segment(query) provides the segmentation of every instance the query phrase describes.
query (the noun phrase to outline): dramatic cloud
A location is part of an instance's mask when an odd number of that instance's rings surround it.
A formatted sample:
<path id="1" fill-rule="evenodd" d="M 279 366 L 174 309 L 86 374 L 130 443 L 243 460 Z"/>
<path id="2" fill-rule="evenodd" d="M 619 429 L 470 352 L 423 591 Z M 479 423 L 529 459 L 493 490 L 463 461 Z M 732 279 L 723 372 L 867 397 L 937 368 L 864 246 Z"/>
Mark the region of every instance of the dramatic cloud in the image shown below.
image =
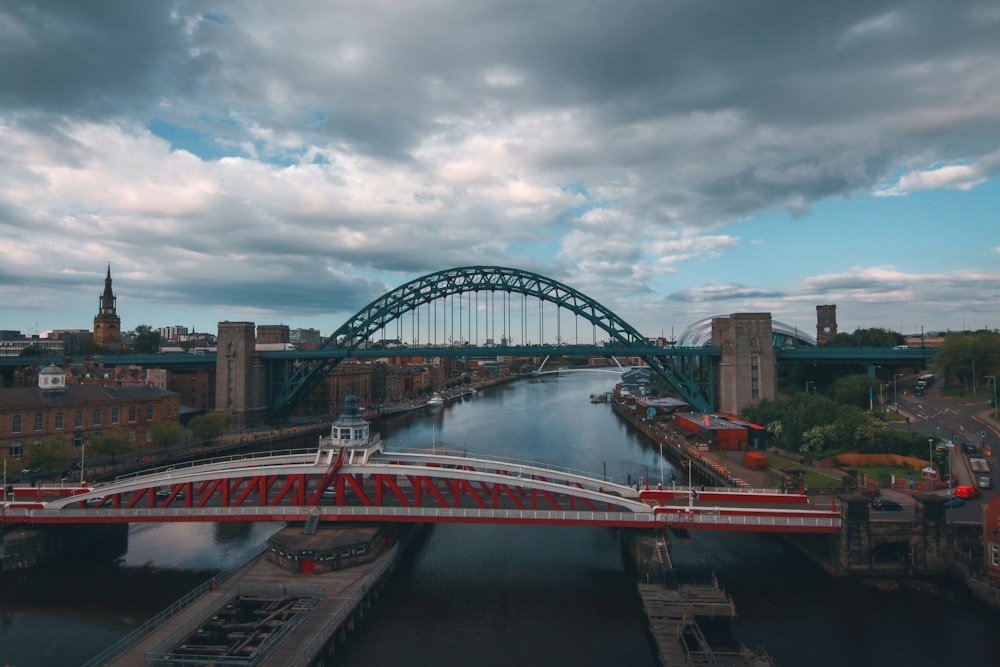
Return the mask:
<path id="1" fill-rule="evenodd" d="M 1000 15 L 989 2 L 708 3 L 638 0 L 593 3 L 508 1 L 423 3 L 182 0 L 154 4 L 111 0 L 99 3 L 23 1 L 0 7 L 0 295 L 5 303 L 0 328 L 89 327 L 110 261 L 125 326 L 187 324 L 211 330 L 217 320 L 245 317 L 332 330 L 373 297 L 420 274 L 461 265 L 509 265 L 546 274 L 591 295 L 636 325 L 655 331 L 721 312 L 767 309 L 806 326 L 814 316 L 814 299 L 857 311 L 859 321 L 958 326 L 963 312 L 987 317 L 995 290 L 996 231 L 976 193 L 994 185 L 1000 159 Z M 888 259 L 861 257 L 860 244 L 875 203 L 897 206 L 922 193 L 949 194 L 948 215 L 981 226 L 984 238 L 940 234 L 933 264 L 900 246 L 929 239 L 932 221 L 906 219 L 902 208 L 877 211 L 899 234 Z M 801 225 L 822 234 L 829 225 L 842 227 L 843 246 L 818 248 L 788 227 Z M 829 201 L 847 202 L 835 221 L 815 214 Z M 800 261 L 821 251 L 833 264 Z"/>

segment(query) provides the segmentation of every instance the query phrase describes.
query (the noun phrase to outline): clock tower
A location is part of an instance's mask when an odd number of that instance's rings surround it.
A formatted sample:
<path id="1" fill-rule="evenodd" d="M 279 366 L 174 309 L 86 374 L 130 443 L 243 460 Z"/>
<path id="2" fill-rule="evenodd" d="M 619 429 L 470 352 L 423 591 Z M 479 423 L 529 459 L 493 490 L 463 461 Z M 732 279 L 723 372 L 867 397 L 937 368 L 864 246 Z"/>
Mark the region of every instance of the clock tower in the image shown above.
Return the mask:
<path id="1" fill-rule="evenodd" d="M 112 290 L 112 282 L 109 263 L 105 283 L 104 291 L 100 297 L 99 311 L 94 320 L 93 342 L 100 347 L 115 349 L 119 348 L 121 344 L 121 332 L 120 319 L 116 311 L 116 299 Z"/>
<path id="2" fill-rule="evenodd" d="M 816 306 L 817 314 L 817 334 L 816 336 L 817 344 L 822 345 L 837 335 L 836 309 L 836 305 L 820 305 Z"/>

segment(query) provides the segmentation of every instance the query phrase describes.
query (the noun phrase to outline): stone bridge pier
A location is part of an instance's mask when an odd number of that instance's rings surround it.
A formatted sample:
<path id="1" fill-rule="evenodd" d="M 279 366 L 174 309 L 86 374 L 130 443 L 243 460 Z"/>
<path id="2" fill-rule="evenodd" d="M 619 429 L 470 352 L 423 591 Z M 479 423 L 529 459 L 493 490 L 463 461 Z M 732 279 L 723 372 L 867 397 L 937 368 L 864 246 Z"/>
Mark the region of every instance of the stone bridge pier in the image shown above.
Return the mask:
<path id="1" fill-rule="evenodd" d="M 942 496 L 926 494 L 914 497 L 917 501 L 914 520 L 871 520 L 869 499 L 861 495 L 852 495 L 839 498 L 845 505 L 843 529 L 828 562 L 828 569 L 837 574 L 857 574 L 869 576 L 923 576 L 952 575 L 967 570 L 970 560 L 981 553 L 982 526 L 976 522 L 960 523 L 949 522 Z"/>

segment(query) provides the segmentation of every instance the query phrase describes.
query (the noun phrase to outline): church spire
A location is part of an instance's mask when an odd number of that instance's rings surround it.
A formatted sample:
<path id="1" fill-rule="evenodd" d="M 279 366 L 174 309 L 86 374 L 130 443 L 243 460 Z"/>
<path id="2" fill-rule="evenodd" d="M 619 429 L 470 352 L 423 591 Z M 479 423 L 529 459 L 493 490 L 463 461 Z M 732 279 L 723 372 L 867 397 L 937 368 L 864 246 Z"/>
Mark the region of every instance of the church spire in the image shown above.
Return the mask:
<path id="1" fill-rule="evenodd" d="M 109 262 L 106 275 L 104 291 L 100 298 L 99 312 L 94 319 L 94 333 L 93 337 L 94 343 L 101 347 L 118 348 L 121 344 L 121 336 L 120 319 L 116 311 L 116 298 L 112 289 L 112 281 Z"/>
<path id="2" fill-rule="evenodd" d="M 110 263 L 109 261 L 106 275 L 104 291 L 100 299 L 100 304 L 99 315 L 112 316 L 116 316 L 116 298 L 113 293 L 112 288 L 112 280 L 110 272 Z"/>

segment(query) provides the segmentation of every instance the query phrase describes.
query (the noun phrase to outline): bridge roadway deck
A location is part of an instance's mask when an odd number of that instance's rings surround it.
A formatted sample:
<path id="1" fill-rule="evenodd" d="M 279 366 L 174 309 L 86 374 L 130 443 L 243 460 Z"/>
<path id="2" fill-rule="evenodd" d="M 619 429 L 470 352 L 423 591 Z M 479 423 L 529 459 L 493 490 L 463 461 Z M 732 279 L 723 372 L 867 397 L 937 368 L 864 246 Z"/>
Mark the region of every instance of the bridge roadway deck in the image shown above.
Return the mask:
<path id="1" fill-rule="evenodd" d="M 404 545 L 398 543 L 371 562 L 322 574 L 294 574 L 267 560 L 265 554 L 260 554 L 208 592 L 185 607 L 117 657 L 104 664 L 113 667 L 146 667 L 146 653 L 168 653 L 171 648 L 212 617 L 243 589 L 280 591 L 288 589 L 322 588 L 323 598 L 267 655 L 254 664 L 263 667 L 286 667 L 309 664 L 359 604 L 363 603 L 364 595 L 374 587 L 398 558 Z"/>

